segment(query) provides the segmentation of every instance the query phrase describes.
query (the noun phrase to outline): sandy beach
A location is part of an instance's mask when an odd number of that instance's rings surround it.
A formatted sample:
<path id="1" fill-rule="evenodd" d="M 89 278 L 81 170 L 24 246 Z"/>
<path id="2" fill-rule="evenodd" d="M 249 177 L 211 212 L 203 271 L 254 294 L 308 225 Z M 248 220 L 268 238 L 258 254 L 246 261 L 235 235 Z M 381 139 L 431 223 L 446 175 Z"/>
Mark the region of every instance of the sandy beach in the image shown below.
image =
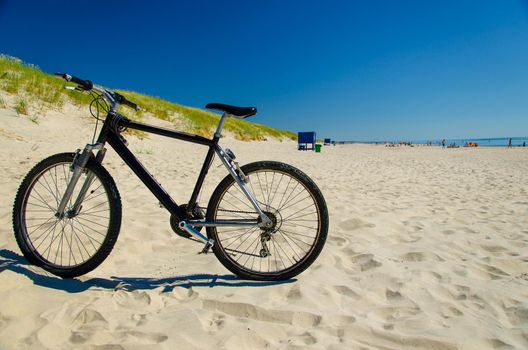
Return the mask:
<path id="1" fill-rule="evenodd" d="M 314 265 L 293 280 L 277 283 L 239 280 L 221 265 L 213 255 L 197 255 L 202 246 L 172 233 L 168 214 L 111 149 L 103 163 L 115 179 L 123 200 L 123 221 L 118 242 L 107 260 L 93 272 L 74 280 L 63 280 L 25 262 L 12 234 L 11 213 L 16 190 L 26 173 L 40 160 L 52 154 L 81 148 L 92 139 L 93 123 L 85 108 L 68 107 L 62 112 L 48 112 L 34 122 L 10 109 L 0 109 L 0 168 L 2 174 L 0 192 L 0 349 L 251 349 L 255 348 L 288 349 L 528 349 L 528 150 L 499 148 L 445 149 L 438 147 L 390 147 L 367 145 L 324 146 L 321 153 L 297 151 L 294 142 L 242 142 L 226 136 L 220 144 L 233 150 L 241 164 L 257 160 L 278 160 L 299 167 L 317 183 L 326 199 L 330 215 L 330 228 L 326 246 Z M 130 147 L 176 200 L 183 203 L 189 198 L 207 148 L 155 136 L 142 140 L 128 135 Z M 202 192 L 200 204 L 206 205 L 212 191 L 227 172 L 216 159 Z"/>

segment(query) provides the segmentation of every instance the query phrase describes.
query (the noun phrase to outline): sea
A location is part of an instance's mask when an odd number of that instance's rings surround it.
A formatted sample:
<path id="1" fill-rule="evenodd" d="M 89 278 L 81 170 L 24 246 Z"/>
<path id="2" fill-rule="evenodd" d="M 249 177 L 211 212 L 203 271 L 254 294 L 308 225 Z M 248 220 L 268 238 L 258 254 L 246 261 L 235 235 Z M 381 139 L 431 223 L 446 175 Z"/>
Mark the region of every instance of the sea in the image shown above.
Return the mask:
<path id="1" fill-rule="evenodd" d="M 456 139 L 446 139 L 445 142 L 446 146 L 451 145 L 460 146 L 464 146 L 466 143 L 473 142 L 477 143 L 479 147 L 508 147 L 510 138 L 512 141 L 512 147 L 522 147 L 524 143 L 528 147 L 528 137 L 499 137 L 497 138 L 478 138 Z M 429 140 L 418 140 L 416 141 L 410 141 L 414 144 L 426 144 Z M 431 140 L 434 145 L 441 145 L 441 140 Z"/>
<path id="2" fill-rule="evenodd" d="M 462 147 L 467 143 L 472 142 L 476 142 L 479 147 L 507 147 L 511 138 L 512 142 L 512 147 L 521 147 L 525 144 L 528 148 L 528 136 L 525 137 L 508 137 L 486 138 L 475 138 L 453 139 L 445 139 L 445 145 L 448 146 L 453 145 Z M 356 143 L 379 144 L 392 143 L 400 143 L 400 140 L 396 141 L 371 141 L 367 142 L 361 141 L 338 141 L 335 143 L 343 143 L 347 144 Z M 441 140 L 403 140 L 401 141 L 409 142 L 413 144 L 427 144 L 427 142 L 432 142 L 433 145 L 441 145 Z"/>

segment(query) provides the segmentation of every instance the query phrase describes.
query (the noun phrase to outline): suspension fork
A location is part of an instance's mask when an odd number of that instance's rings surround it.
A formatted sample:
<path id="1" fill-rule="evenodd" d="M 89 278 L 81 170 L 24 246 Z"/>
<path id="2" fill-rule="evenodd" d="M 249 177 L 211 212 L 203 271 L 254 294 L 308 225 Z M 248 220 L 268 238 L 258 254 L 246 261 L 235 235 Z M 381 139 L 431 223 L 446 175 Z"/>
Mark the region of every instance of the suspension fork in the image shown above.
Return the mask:
<path id="1" fill-rule="evenodd" d="M 94 149 L 98 151 L 95 161 L 102 162 L 106 151 L 103 143 L 97 143 L 95 144 L 87 144 L 81 154 L 78 150 L 71 167 L 73 174 L 62 198 L 57 210 L 56 216 L 61 218 L 65 216 L 65 209 L 67 204 L 70 200 L 72 195 L 81 175 L 85 168 L 88 161 L 93 154 Z M 94 174 L 89 173 L 76 199 L 70 215 L 74 216 L 77 215 L 81 208 L 81 205 L 94 178 Z"/>

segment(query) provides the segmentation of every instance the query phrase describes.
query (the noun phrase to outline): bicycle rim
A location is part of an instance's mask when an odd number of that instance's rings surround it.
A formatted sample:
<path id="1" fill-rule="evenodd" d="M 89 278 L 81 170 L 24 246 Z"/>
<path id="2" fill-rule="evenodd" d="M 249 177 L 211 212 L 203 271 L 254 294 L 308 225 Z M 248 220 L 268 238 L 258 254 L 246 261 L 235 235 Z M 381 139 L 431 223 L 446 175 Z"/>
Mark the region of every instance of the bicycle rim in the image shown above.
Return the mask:
<path id="1" fill-rule="evenodd" d="M 69 162 L 61 162 L 50 166 L 35 176 L 24 197 L 21 216 L 21 229 L 24 240 L 39 259 L 49 266 L 60 268 L 71 268 L 83 264 L 96 255 L 103 245 L 109 229 L 110 221 L 110 207 L 109 198 L 105 188 L 97 175 L 88 169 L 84 170 L 70 199 L 65 209 L 65 216 L 60 218 L 56 215 L 57 209 L 72 175 Z M 87 181 L 88 177 L 92 178 L 79 212 L 76 216 L 72 213 L 73 205 L 83 184 Z"/>
<path id="2" fill-rule="evenodd" d="M 218 244 L 224 252 L 227 258 L 239 268 L 257 274 L 273 274 L 284 273 L 302 264 L 310 255 L 315 246 L 319 236 L 321 225 L 321 214 L 315 196 L 301 180 L 289 173 L 273 169 L 260 169 L 246 174 L 248 178 L 248 185 L 261 207 L 274 223 L 273 230 L 267 230 L 256 227 L 249 228 L 215 227 Z M 259 215 L 234 181 L 220 195 L 215 212 L 215 219 L 257 219 Z"/>

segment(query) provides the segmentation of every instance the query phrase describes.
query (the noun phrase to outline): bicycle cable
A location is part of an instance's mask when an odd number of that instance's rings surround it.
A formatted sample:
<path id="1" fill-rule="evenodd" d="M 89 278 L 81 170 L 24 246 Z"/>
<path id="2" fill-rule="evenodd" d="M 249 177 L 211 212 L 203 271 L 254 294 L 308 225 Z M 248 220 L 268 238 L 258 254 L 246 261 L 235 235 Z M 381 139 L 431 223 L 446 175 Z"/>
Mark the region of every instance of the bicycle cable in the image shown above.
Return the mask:
<path id="1" fill-rule="evenodd" d="M 90 113 L 96 120 L 96 122 L 92 139 L 92 145 L 95 141 L 95 139 L 97 132 L 98 124 L 100 120 L 103 121 L 101 120 L 103 119 L 99 118 L 101 109 L 104 113 L 108 113 L 109 109 L 110 109 L 108 104 L 106 100 L 104 99 L 102 94 L 96 94 L 95 92 L 91 91 L 90 90 L 90 94 L 92 97 L 92 101 L 90 102 L 89 109 Z M 95 105 L 95 112 L 93 109 L 94 103 Z"/>

